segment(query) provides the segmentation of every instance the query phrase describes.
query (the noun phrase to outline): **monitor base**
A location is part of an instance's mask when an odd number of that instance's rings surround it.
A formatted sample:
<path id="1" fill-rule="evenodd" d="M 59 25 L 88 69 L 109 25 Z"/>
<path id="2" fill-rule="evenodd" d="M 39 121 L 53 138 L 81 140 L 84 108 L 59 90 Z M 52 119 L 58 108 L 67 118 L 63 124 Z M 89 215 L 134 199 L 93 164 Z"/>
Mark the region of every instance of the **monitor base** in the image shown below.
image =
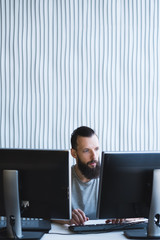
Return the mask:
<path id="1" fill-rule="evenodd" d="M 151 239 L 149 240 L 154 239 L 160 239 L 160 236 L 148 236 L 147 234 L 147 230 L 145 229 L 139 229 L 135 230 L 128 230 L 124 231 L 125 238 L 126 237 L 130 239 Z"/>
<path id="2" fill-rule="evenodd" d="M 40 232 L 28 231 L 22 231 L 22 238 L 18 238 L 18 239 L 31 240 L 31 239 L 33 240 L 37 240 L 41 239 L 44 234 L 44 232 Z M 6 230 L 1 230 L 0 233 L 0 240 L 2 239 L 4 240 L 4 239 L 8 240 L 7 239 L 9 240 L 10 239 L 14 240 L 12 239 L 17 239 L 15 238 L 9 238 Z"/>

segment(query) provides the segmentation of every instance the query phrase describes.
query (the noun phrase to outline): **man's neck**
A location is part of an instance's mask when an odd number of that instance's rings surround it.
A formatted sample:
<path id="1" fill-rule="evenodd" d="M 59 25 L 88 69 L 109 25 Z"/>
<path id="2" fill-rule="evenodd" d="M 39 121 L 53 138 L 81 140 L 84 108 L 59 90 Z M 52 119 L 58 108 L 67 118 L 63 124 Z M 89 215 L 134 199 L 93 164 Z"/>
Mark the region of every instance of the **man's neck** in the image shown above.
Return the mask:
<path id="1" fill-rule="evenodd" d="M 89 179 L 88 179 L 83 175 L 79 169 L 77 163 L 74 168 L 77 175 L 83 183 L 89 182 L 91 180 Z"/>

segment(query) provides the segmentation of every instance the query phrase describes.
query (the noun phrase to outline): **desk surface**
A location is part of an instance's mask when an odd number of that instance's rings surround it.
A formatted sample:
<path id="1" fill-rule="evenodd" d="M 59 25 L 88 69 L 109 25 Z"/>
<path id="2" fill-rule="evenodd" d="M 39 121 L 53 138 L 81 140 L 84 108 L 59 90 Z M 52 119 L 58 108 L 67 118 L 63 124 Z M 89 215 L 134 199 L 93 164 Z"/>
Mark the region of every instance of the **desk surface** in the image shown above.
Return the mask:
<path id="1" fill-rule="evenodd" d="M 70 240 L 74 239 L 79 240 L 84 240 L 88 239 L 97 240 L 104 240 L 102 239 L 109 240 L 123 240 L 127 239 L 124 235 L 122 231 L 117 231 L 108 233 L 86 234 L 77 234 L 73 233 L 68 230 L 68 225 L 54 224 L 56 223 L 52 224 L 52 227 L 49 233 L 50 234 L 46 234 L 40 239 L 43 240 Z M 104 223 L 104 221 L 102 220 L 94 220 L 87 222 L 87 224 L 91 223 Z"/>

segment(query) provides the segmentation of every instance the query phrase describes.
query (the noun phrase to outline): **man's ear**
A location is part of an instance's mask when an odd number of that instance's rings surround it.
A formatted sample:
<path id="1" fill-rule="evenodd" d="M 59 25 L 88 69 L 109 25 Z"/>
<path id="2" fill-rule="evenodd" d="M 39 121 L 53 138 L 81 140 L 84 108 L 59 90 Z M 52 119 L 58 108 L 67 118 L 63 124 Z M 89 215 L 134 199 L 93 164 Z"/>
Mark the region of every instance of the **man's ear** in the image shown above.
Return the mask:
<path id="1" fill-rule="evenodd" d="M 77 156 L 76 150 L 72 148 L 71 150 L 71 154 L 73 158 L 76 158 Z"/>

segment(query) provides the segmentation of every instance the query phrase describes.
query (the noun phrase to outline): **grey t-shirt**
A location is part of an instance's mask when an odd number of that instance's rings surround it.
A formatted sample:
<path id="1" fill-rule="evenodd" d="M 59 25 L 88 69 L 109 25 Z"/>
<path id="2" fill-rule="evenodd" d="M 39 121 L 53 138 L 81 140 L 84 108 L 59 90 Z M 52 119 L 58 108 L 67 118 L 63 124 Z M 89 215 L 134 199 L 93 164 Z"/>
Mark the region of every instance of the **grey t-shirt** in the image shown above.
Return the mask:
<path id="1" fill-rule="evenodd" d="M 82 210 L 89 219 L 96 219 L 96 215 L 98 199 L 99 180 L 99 178 L 90 180 L 89 182 L 85 183 L 82 182 L 77 175 L 75 171 L 74 166 L 72 166 L 72 209 L 76 209 L 78 208 Z"/>

